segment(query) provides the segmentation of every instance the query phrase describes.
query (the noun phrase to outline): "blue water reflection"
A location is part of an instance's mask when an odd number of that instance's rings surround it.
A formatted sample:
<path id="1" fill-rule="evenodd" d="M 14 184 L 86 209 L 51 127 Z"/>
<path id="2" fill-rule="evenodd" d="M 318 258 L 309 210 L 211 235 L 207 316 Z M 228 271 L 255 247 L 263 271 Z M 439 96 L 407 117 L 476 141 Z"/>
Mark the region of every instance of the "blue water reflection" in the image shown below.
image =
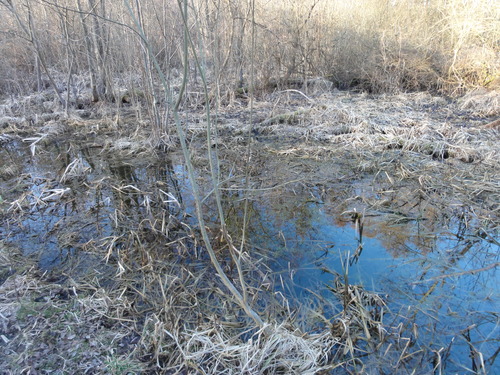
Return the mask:
<path id="1" fill-rule="evenodd" d="M 269 265 L 287 285 L 282 291 L 292 298 L 311 298 L 310 290 L 332 300 L 336 297 L 324 286 L 332 284 L 334 277 L 327 269 L 348 277 L 349 282 L 386 296 L 389 309 L 397 316 L 392 324 L 403 323 L 410 332 L 415 324 L 418 329 L 417 346 L 435 351 L 447 359 L 447 371 L 462 373 L 471 367 L 471 347 L 483 354 L 485 361 L 495 356 L 499 346 L 499 242 L 498 229 L 485 229 L 478 223 L 465 225 L 460 216 L 433 222 L 427 219 L 395 220 L 384 212 L 353 211 L 356 207 L 321 199 L 313 189 L 277 189 L 262 194 L 257 190 L 249 195 L 248 249 L 265 255 Z M 33 156 L 24 144 L 11 144 L 0 149 L 0 157 L 17 167 L 16 176 L 1 183 L 3 198 L 27 195 L 22 222 L 16 227 L 5 225 L 0 230 L 1 237 L 16 244 L 28 255 L 38 254 L 42 268 L 56 267 L 81 254 L 89 268 L 94 266 L 84 251 L 87 243 L 113 237 L 124 238 L 128 222 L 132 228 L 155 221 L 164 212 L 182 219 L 191 226 L 196 226 L 196 213 L 185 169 L 179 157 L 153 159 L 138 163 L 67 144 L 61 146 L 53 145 Z M 228 228 L 234 239 L 241 234 L 245 193 L 236 189 L 221 190 Z M 41 206 L 36 202 L 46 189 L 71 188 L 71 198 Z M 217 226 L 216 211 L 209 187 L 202 189 L 208 225 Z M 76 158 L 86 172 L 72 179 L 61 181 L 61 175 Z M 363 236 L 353 220 L 352 212 L 357 212 L 362 218 Z M 118 211 L 124 227 L 113 225 Z M 500 373 L 499 365 L 495 363 L 490 370 Z M 240 181 L 233 186 L 243 186 Z"/>
<path id="2" fill-rule="evenodd" d="M 332 285 L 333 275 L 321 269 L 328 268 L 343 276 L 347 271 L 349 283 L 359 285 L 388 297 L 388 307 L 394 312 L 401 312 L 419 328 L 419 341 L 434 351 L 443 351 L 448 361 L 447 370 L 460 372 L 471 366 L 471 347 L 463 335 L 468 335 L 469 339 L 484 356 L 484 360 L 494 357 L 498 348 L 500 335 L 499 306 L 498 302 L 500 281 L 498 270 L 499 246 L 473 233 L 457 236 L 458 223 L 450 221 L 449 228 L 431 233 L 421 232 L 420 223 L 412 221 L 404 224 L 386 225 L 384 216 L 367 217 L 364 221 L 365 231 L 376 228 L 369 236 L 362 237 L 362 253 L 352 261 L 359 244 L 359 233 L 354 223 L 339 221 L 339 217 L 333 217 L 327 204 L 303 203 L 305 198 L 288 195 L 288 212 L 282 212 L 271 202 L 255 205 L 254 218 L 258 216 L 259 226 L 253 226 L 249 236 L 259 248 L 266 247 L 272 251 L 279 260 L 279 265 L 299 296 L 301 289 L 329 292 L 320 286 L 327 284 Z M 395 247 L 391 248 L 391 235 L 400 232 Z M 500 370 L 498 364 L 490 369 L 494 372 Z M 385 232 L 379 231 L 381 222 Z"/>

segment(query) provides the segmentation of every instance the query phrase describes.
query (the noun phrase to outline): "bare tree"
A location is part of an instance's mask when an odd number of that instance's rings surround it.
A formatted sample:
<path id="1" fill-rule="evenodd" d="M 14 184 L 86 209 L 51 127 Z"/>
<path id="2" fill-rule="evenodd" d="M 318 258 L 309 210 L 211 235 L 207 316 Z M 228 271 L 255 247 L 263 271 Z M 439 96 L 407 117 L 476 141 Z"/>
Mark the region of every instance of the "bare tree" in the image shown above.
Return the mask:
<path id="1" fill-rule="evenodd" d="M 113 88 L 110 69 L 109 68 L 110 61 L 109 46 L 109 33 L 103 21 L 106 17 L 106 9 L 104 0 L 97 3 L 93 0 L 88 0 L 88 9 L 83 8 L 81 0 L 75 0 L 80 17 L 85 43 L 92 93 L 92 101 L 96 102 L 102 99 L 110 100 L 114 98 Z"/>
<path id="2" fill-rule="evenodd" d="M 25 10 L 26 17 L 24 20 L 22 14 L 14 3 L 10 0 L 0 0 L 0 5 L 4 6 L 14 17 L 22 33 L 21 37 L 29 42 L 34 52 L 35 60 L 35 65 L 37 73 L 37 80 L 38 88 L 41 89 L 41 74 L 40 70 L 43 69 L 61 105 L 65 108 L 65 101 L 60 93 L 58 88 L 47 66 L 40 43 L 37 32 L 33 15 L 32 5 L 30 0 L 25 0 L 21 5 Z"/>

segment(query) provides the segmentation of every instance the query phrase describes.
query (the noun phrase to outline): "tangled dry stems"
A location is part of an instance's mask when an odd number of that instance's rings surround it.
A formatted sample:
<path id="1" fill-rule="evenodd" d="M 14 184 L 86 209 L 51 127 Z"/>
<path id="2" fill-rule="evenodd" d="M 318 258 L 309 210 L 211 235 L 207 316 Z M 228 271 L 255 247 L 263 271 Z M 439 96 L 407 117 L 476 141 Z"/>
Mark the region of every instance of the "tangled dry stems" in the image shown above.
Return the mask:
<path id="1" fill-rule="evenodd" d="M 148 369 L 165 373 L 186 371 L 194 373 L 315 373 L 337 367 L 366 369 L 359 357 L 363 353 L 393 349 L 391 362 L 381 367 L 405 365 L 413 369 L 421 358 L 411 347 L 403 326 L 384 321 L 390 314 L 379 300 L 376 309 L 358 286 L 337 285 L 334 290 L 340 301 L 349 300 L 348 309 L 320 315 L 322 323 L 316 333 L 306 334 L 307 329 L 298 330 L 288 306 L 269 295 L 267 285 L 273 285 L 253 263 L 257 263 L 249 256 L 244 263 L 244 271 L 253 292 L 253 304 L 268 307 L 270 324 L 259 330 L 236 308 L 212 274 L 197 240 L 199 235 L 186 216 L 179 216 L 182 204 L 160 184 L 155 188 L 104 179 L 90 182 L 87 194 L 94 195 L 107 189 L 116 193 L 120 203 L 111 214 L 115 234 L 80 242 L 78 231 L 69 226 L 58 234 L 60 243 L 75 247 L 109 265 L 64 285 L 40 282 L 40 277 L 29 272 L 11 277 L 2 286 L 4 324 L 10 327 L 21 311 L 28 311 L 25 324 L 14 332 L 6 347 L 8 372 L 40 365 L 48 368 L 78 359 L 82 370 L 99 368 L 112 373 L 122 365 L 134 371 Z M 367 98 L 361 95 L 335 93 L 316 96 L 313 103 L 300 95 L 279 103 L 261 103 L 263 111 L 272 106 L 275 113 L 263 115 L 260 123 L 252 125 L 258 138 L 284 140 L 279 147 L 267 147 L 265 157 L 312 159 L 344 159 L 352 172 L 372 175 L 380 189 L 363 195 L 363 203 L 372 211 L 382 211 L 399 204 L 401 194 L 411 201 L 423 198 L 438 210 L 449 210 L 451 196 L 458 207 L 469 206 L 488 232 L 498 225 L 498 172 L 499 168 L 498 131 L 479 128 L 484 120 L 479 118 L 466 124 L 449 116 L 456 108 L 440 99 L 424 94 Z M 24 189 L 15 199 L 4 202 L 3 213 L 13 227 L 34 212 L 48 212 L 74 198 L 65 190 L 67 185 L 73 189 L 92 172 L 80 159 L 74 159 L 57 179 L 26 174 L 16 176 L 18 186 L 30 186 L 36 180 L 37 189 Z M 37 347 L 34 338 L 44 330 L 53 330 L 58 318 L 70 328 L 55 328 L 57 346 L 70 341 L 66 354 L 52 363 L 30 361 L 31 354 L 38 351 L 46 353 L 47 347 Z M 221 116 L 219 143 L 223 162 L 231 152 L 238 152 L 237 135 L 248 132 L 243 122 L 246 114 L 243 109 L 238 122 Z M 144 143 L 123 137 L 120 141 L 101 144 L 102 153 L 127 157 L 151 157 Z M 31 151 L 37 154 L 43 147 L 42 140 L 49 143 L 65 132 L 58 124 L 45 124 L 44 132 L 27 142 L 41 146 Z M 75 127 L 87 135 L 95 124 L 79 120 L 78 124 L 67 122 L 65 128 Z M 400 209 L 394 217 L 395 222 L 415 219 L 415 211 Z M 29 130 L 21 121 L 11 121 L 6 129 L 13 132 Z M 205 130 L 198 123 L 190 133 L 193 141 Z M 17 172 L 3 168 L 1 179 L 11 179 Z M 97 335 L 85 334 L 85 326 L 103 331 Z M 75 349 L 86 345 L 94 349 L 75 354 Z M 84 338 L 75 345 L 76 338 L 67 330 L 77 332 Z M 490 113 L 477 107 L 469 115 Z M 222 188 L 234 186 L 236 179 L 229 179 Z M 131 215 L 131 206 L 139 208 L 140 216 Z M 72 274 L 81 265 L 73 264 L 66 274 Z M 199 155 L 199 167 L 206 168 L 205 160 Z M 13 142 L 17 137 L 3 137 L 4 142 Z M 276 186 L 285 186 L 289 181 L 278 181 Z M 33 304 L 42 295 L 42 305 Z M 24 346 L 22 339 L 34 347 Z M 63 311 L 71 315 L 63 319 Z"/>
<path id="2" fill-rule="evenodd" d="M 97 254 L 116 266 L 97 278 L 86 274 L 79 281 L 71 280 L 64 285 L 41 281 L 38 276 L 30 272 L 20 276 L 12 277 L 2 285 L 3 308 L 9 311 L 5 324 L 13 327 L 21 311 L 28 310 L 24 317 L 26 324 L 9 332 L 14 337 L 7 344 L 6 371 L 12 371 L 27 366 L 34 370 L 55 368 L 78 361 L 78 371 L 88 368 L 100 368 L 112 373 L 114 367 L 125 364 L 127 369 L 144 369 L 150 365 L 165 373 L 188 370 L 206 374 L 232 373 L 257 374 L 265 372 L 276 373 L 315 373 L 338 366 L 345 362 L 335 363 L 331 359 L 344 356 L 335 353 L 348 346 L 350 355 L 355 355 L 354 335 L 363 335 L 363 327 L 353 328 L 360 322 L 367 322 L 364 317 L 349 319 L 350 333 L 336 337 L 327 324 L 317 334 L 306 334 L 277 318 L 286 310 L 258 286 L 266 282 L 248 259 L 244 262 L 245 276 L 253 290 L 255 303 L 266 306 L 271 323 L 259 330 L 242 313 L 221 289 L 220 283 L 212 278 L 209 264 L 198 253 L 198 261 L 193 261 L 191 251 L 196 248 L 195 234 L 185 222 L 168 232 L 170 240 L 175 237 L 175 230 L 181 234 L 167 245 L 175 250 L 173 256 L 162 256 L 151 247 L 151 237 L 146 243 L 140 227 L 132 231 L 128 216 L 117 213 L 115 225 L 126 228 L 128 232 L 117 238 L 104 238 L 102 243 L 86 243 L 84 249 L 86 254 Z M 147 227 L 155 233 L 159 242 L 164 238 L 163 225 L 149 222 Z M 45 331 L 53 332 L 52 336 L 37 343 L 31 338 Z M 50 360 L 30 360 L 32 353 L 40 352 L 49 354 Z M 359 312 L 365 315 L 365 310 L 352 308 L 351 313 L 352 318 Z M 52 353 L 51 345 L 57 345 L 59 354 Z M 68 269 L 67 274 L 79 274 Z M 115 286 L 102 287 L 101 283 Z M 25 339 L 29 346 L 21 344 Z"/>

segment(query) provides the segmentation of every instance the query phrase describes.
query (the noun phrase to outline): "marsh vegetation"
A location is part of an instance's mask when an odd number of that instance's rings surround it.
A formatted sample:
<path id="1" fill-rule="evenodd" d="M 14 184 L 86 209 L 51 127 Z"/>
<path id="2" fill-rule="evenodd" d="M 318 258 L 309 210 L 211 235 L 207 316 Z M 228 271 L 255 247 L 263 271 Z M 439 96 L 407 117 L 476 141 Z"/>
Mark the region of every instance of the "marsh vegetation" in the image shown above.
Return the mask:
<path id="1" fill-rule="evenodd" d="M 498 371 L 499 334 L 498 295 L 500 178 L 499 115 L 499 9 L 492 1 L 434 2 L 362 0 L 357 8 L 340 1 L 147 1 L 0 1 L 0 95 L 0 372 L 8 374 L 68 373 L 141 374 L 291 374 L 396 373 L 400 374 L 493 373 Z"/>

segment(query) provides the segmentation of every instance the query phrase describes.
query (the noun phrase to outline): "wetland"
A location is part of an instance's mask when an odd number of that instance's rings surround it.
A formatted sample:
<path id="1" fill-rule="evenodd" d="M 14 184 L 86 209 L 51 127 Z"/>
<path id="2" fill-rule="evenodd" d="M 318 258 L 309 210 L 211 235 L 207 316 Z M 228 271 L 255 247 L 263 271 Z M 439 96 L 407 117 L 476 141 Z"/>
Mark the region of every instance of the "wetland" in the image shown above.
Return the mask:
<path id="1" fill-rule="evenodd" d="M 256 328 L 225 291 L 203 246 L 189 175 L 175 133 L 169 133 L 168 142 L 160 148 L 153 146 L 150 134 L 133 105 L 77 110 L 69 117 L 43 112 L 43 94 L 26 99 L 24 103 L 4 102 L 0 140 L 0 256 L 1 370 L 5 373 L 163 373 L 167 374 L 230 373 L 495 373 L 499 368 L 499 280 L 500 136 L 497 129 L 482 126 L 494 119 L 490 102 L 498 102 L 498 94 L 471 96 L 462 102 L 426 94 L 374 95 L 336 91 L 306 96 L 294 89 L 275 93 L 256 103 L 252 113 L 244 101 L 213 113 L 216 131 L 207 150 L 205 111 L 187 105 L 182 115 L 208 233 L 225 272 L 245 293 L 245 297 L 269 328 Z M 213 187 L 219 191 L 226 224 L 221 227 Z M 208 154 L 217 156 L 217 184 L 210 172 Z M 19 108 L 31 107 L 32 117 L 22 117 Z M 237 251 L 240 267 L 233 262 L 232 251 Z M 237 283 L 242 273 L 246 286 Z"/>

